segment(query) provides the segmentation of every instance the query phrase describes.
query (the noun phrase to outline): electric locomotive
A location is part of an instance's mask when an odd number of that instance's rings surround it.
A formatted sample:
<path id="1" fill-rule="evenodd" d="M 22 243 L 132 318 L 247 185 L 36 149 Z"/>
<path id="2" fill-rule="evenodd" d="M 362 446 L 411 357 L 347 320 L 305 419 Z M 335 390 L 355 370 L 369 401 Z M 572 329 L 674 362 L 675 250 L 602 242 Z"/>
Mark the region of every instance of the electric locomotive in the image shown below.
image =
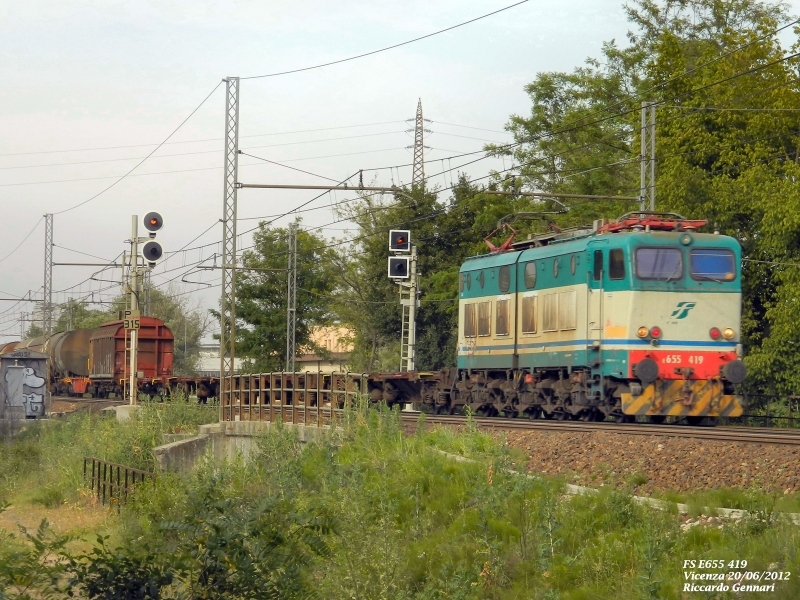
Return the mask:
<path id="1" fill-rule="evenodd" d="M 740 342 L 741 298 L 740 244 L 732 237 L 698 232 L 707 221 L 689 220 L 675 214 L 636 212 L 614 221 L 597 221 L 593 226 L 553 231 L 514 243 L 512 238 L 489 254 L 466 259 L 459 272 L 458 368 L 432 373 L 370 375 L 371 398 L 392 403 L 412 401 L 449 414 L 468 405 L 476 414 L 565 419 L 633 421 L 639 414 L 656 423 L 675 416 L 696 424 L 722 416 L 737 417 L 744 411 L 734 388 L 747 377 Z"/>

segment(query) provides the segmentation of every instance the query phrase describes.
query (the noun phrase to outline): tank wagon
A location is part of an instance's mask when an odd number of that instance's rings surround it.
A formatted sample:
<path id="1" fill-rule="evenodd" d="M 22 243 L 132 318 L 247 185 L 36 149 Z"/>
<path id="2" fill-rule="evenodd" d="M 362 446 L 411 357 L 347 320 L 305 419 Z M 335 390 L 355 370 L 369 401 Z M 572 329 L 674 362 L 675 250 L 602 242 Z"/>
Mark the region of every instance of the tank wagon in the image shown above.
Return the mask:
<path id="1" fill-rule="evenodd" d="M 129 356 L 126 350 L 130 340 L 121 320 L 106 323 L 96 329 L 79 329 L 7 344 L 0 349 L 0 355 L 26 348 L 49 356 L 49 392 L 56 396 L 81 396 L 85 394 L 98 398 L 107 398 L 111 394 L 121 395 L 129 375 Z M 172 332 L 161 320 L 150 317 L 141 317 L 138 338 L 138 383 L 140 392 L 153 396 L 168 394 L 180 388 L 187 393 L 197 393 L 199 399 L 204 400 L 218 394 L 218 382 L 209 378 L 178 378 L 173 376 L 173 358 L 174 340 Z"/>
<path id="2" fill-rule="evenodd" d="M 610 416 L 623 423 L 642 415 L 657 423 L 668 417 L 680 417 L 695 425 L 707 418 L 742 415 L 742 406 L 734 388 L 747 377 L 740 342 L 741 294 L 740 245 L 733 237 L 697 232 L 707 222 L 687 220 L 679 215 L 633 213 L 611 222 L 596 222 L 593 227 L 558 230 L 517 243 L 509 241 L 489 254 L 466 259 L 459 272 L 458 368 L 429 373 L 370 374 L 368 383 L 372 399 L 393 403 L 417 402 L 443 414 L 468 406 L 477 414 L 566 419 L 602 420 Z"/>

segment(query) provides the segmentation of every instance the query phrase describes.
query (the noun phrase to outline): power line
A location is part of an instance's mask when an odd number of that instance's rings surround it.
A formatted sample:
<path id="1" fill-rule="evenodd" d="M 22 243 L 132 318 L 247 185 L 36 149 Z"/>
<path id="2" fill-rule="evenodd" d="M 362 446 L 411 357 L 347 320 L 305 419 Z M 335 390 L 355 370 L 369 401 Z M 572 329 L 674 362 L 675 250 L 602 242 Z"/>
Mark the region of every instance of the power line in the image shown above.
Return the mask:
<path id="1" fill-rule="evenodd" d="M 90 202 L 114 187 L 123 180 L 142 164 L 159 149 L 198 111 L 220 86 L 220 81 L 212 90 L 200 103 L 163 141 L 138 163 L 127 172 L 110 185 L 91 197 L 69 208 L 52 213 L 56 215 L 71 211 Z"/>
<path id="2" fill-rule="evenodd" d="M 289 166 L 257 156 L 249 154 L 240 150 L 239 153 L 241 155 L 250 157 L 261 161 L 279 166 L 285 167 L 285 168 L 300 172 L 307 174 L 330 181 L 336 182 L 336 180 L 331 178 L 307 171 Z"/>
<path id="3" fill-rule="evenodd" d="M 245 77 L 241 77 L 240 80 L 256 79 L 279 76 L 312 70 L 346 62 L 383 52 L 413 43 L 428 38 L 441 34 L 494 15 L 518 6 L 527 2 L 529 0 L 521 0 L 521 1 L 492 12 L 483 15 L 444 29 L 393 45 L 347 58 L 307 67 L 262 75 Z"/>
<path id="4" fill-rule="evenodd" d="M 391 121 L 352 125 L 310 129 L 282 132 L 275 132 L 259 134 L 253 134 L 240 136 L 240 138 L 248 138 L 306 133 L 324 131 L 373 126 L 388 124 L 406 123 L 402 120 Z M 158 145 L 155 143 L 149 144 L 137 144 L 87 148 L 59 150 L 23 152 L 0 154 L 0 157 L 7 156 L 16 156 L 46 154 L 64 153 L 90 151 L 148 147 Z M 225 138 L 207 138 L 195 140 L 176 141 L 163 143 L 162 145 L 173 145 L 180 144 L 199 143 L 213 141 L 220 141 Z"/>
<path id="5" fill-rule="evenodd" d="M 17 251 L 33 233 L 41 222 L 44 217 L 40 217 L 40 218 L 29 232 L 18 245 L 13 248 L 10 252 L 0 259 L 0 263 L 4 262 L 7 259 Z"/>

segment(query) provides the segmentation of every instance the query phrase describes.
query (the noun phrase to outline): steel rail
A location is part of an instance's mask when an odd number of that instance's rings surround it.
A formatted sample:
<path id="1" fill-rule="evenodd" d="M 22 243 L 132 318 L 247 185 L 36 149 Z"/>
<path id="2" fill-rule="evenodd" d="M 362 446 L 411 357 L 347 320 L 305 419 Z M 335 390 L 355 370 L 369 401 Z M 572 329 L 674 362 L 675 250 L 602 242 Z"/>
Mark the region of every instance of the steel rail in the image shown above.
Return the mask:
<path id="1" fill-rule="evenodd" d="M 582 433 L 602 432 L 621 434 L 651 436 L 681 437 L 714 441 L 792 445 L 800 445 L 800 431 L 784 430 L 779 432 L 771 429 L 761 428 L 757 431 L 741 428 L 715 428 L 671 425 L 641 424 L 628 424 L 564 421 L 508 419 L 504 418 L 472 418 L 477 427 L 500 430 L 521 430 L 545 432 Z M 466 417 L 425 414 L 425 422 L 446 425 L 465 425 Z M 412 423 L 418 421 L 419 413 L 402 413 L 402 418 L 405 422 Z"/>

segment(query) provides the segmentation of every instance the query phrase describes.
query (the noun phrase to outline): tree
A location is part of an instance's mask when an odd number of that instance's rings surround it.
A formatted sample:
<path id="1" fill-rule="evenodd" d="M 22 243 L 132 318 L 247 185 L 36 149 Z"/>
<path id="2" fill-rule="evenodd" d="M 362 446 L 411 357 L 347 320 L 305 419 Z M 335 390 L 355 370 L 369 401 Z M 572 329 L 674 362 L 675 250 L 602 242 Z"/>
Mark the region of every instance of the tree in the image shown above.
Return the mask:
<path id="1" fill-rule="evenodd" d="M 480 252 L 482 235 L 475 235 L 486 227 L 476 224 L 476 211 L 484 205 L 484 199 L 478 196 L 481 190 L 462 175 L 448 202 L 439 202 L 436 189 L 406 189 L 386 203 L 366 194 L 341 214 L 359 226 L 354 245 L 340 250 L 336 258 L 341 273 L 337 296 L 336 311 L 342 321 L 355 329 L 354 350 L 350 366 L 354 370 L 396 371 L 400 366 L 399 344 L 401 325 L 401 311 L 397 285 L 387 277 L 388 235 L 391 229 L 410 229 L 412 242 L 417 246 L 419 270 L 421 274 L 420 307 L 417 313 L 416 368 L 425 370 L 456 366 L 456 352 L 458 308 L 458 270 L 465 257 Z"/>
<path id="2" fill-rule="evenodd" d="M 254 249 L 242 254 L 242 264 L 246 269 L 237 274 L 236 287 L 237 293 L 236 316 L 237 320 L 236 339 L 237 354 L 248 359 L 245 368 L 258 372 L 279 371 L 285 369 L 287 295 L 288 229 L 276 228 L 262 221 L 258 231 L 254 233 Z M 333 301 L 331 294 L 335 287 L 337 274 L 333 251 L 321 235 L 298 228 L 297 235 L 297 275 L 296 348 L 306 347 L 324 355 L 326 351 L 311 342 L 310 335 L 313 327 L 329 324 L 332 318 L 331 305 Z"/>

